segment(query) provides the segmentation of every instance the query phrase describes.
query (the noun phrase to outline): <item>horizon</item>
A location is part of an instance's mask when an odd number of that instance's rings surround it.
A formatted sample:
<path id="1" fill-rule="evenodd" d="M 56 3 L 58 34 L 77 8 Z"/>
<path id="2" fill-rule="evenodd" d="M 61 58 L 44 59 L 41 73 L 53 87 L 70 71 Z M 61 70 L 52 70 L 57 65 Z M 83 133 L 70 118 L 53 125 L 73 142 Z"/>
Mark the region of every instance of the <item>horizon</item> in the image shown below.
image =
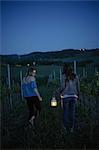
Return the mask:
<path id="1" fill-rule="evenodd" d="M 1 10 L 2 32 L 2 43 L 1 54 L 6 55 L 26 55 L 33 52 L 38 52 L 59 51 L 65 49 L 96 49 L 99 45 L 99 36 L 98 38 L 99 32 L 99 27 L 98 29 L 99 22 L 98 18 L 99 14 L 99 1 L 75 1 L 77 2 L 72 1 L 66 2 L 68 1 L 48 1 L 50 2 L 42 1 L 20 1 L 1 1 Z"/>
<path id="2" fill-rule="evenodd" d="M 82 49 L 64 49 L 60 50 L 48 51 L 36 51 L 22 54 L 15 54 L 17 53 L 13 54 L 0 54 L 0 56 L 4 56 L 17 55 L 17 56 L 28 55 L 32 53 L 50 53 L 51 51 L 51 53 L 55 52 L 68 51 L 70 50 L 75 51 L 88 51 L 99 50 L 99 48 L 90 49 L 86 49 L 80 48 Z"/>

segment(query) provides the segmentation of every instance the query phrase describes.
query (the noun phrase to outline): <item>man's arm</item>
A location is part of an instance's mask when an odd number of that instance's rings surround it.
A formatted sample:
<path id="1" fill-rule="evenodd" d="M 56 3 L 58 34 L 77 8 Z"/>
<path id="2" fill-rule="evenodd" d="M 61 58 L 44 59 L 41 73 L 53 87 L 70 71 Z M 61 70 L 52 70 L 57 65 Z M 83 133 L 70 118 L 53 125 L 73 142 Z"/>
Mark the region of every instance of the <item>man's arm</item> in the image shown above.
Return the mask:
<path id="1" fill-rule="evenodd" d="M 34 90 L 38 97 L 40 101 L 42 101 L 42 97 L 41 97 L 37 88 L 34 88 Z"/>

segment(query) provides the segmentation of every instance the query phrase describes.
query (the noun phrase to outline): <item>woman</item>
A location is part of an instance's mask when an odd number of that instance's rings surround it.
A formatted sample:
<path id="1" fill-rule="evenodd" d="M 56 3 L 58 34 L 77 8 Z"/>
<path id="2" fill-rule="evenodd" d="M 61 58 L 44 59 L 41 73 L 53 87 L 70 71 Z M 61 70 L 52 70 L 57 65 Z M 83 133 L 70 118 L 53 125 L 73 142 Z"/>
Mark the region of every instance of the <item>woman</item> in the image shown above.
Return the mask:
<path id="1" fill-rule="evenodd" d="M 72 133 L 75 126 L 75 105 L 76 101 L 79 96 L 80 87 L 79 86 L 79 81 L 77 75 L 73 73 L 73 71 L 71 67 L 65 65 L 63 69 L 63 73 L 62 77 L 61 88 L 62 89 L 61 92 L 61 105 L 63 109 L 63 121 L 64 129 L 67 131 L 68 128 L 70 128 L 70 130 Z"/>
<path id="2" fill-rule="evenodd" d="M 40 101 L 42 101 L 42 98 L 39 93 L 37 88 L 36 79 L 35 81 L 36 72 L 35 68 L 31 67 L 28 69 L 28 71 L 27 76 L 23 78 L 23 86 L 22 84 L 23 91 L 23 95 L 27 102 L 27 104 L 29 111 L 29 121 L 33 126 L 34 124 L 34 120 L 36 119 L 37 115 L 39 115 L 41 111 L 41 106 Z"/>

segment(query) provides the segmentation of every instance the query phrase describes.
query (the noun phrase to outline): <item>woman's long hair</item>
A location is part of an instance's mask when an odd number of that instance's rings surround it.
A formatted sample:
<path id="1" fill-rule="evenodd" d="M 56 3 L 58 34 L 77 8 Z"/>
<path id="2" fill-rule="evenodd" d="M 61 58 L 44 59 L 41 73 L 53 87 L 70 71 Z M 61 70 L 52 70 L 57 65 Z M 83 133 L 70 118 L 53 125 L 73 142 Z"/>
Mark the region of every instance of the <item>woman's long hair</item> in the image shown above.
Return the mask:
<path id="1" fill-rule="evenodd" d="M 73 80 L 76 78 L 76 74 L 74 73 L 72 68 L 70 68 L 72 67 L 68 65 L 64 65 L 63 70 L 63 75 L 64 73 L 66 77 L 66 81 Z"/>

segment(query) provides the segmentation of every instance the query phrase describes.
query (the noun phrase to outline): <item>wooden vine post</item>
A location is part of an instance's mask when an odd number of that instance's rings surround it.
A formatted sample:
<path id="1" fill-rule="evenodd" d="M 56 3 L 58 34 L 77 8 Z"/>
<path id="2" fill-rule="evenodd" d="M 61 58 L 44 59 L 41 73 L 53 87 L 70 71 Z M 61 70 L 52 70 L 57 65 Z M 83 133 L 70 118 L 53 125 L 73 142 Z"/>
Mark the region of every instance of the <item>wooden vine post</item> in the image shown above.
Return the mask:
<path id="1" fill-rule="evenodd" d="M 21 89 L 21 98 L 23 101 L 23 96 L 22 83 L 22 69 L 20 67 L 20 77 Z"/>
<path id="2" fill-rule="evenodd" d="M 12 110 L 12 103 L 11 90 L 11 83 L 10 70 L 10 66 L 11 65 L 7 64 L 7 68 L 8 78 L 8 83 L 9 95 L 10 107 Z"/>
<path id="3" fill-rule="evenodd" d="M 77 72 L 77 70 L 76 67 L 77 69 L 76 64 L 76 60 L 74 60 L 74 72 L 76 75 Z"/>

